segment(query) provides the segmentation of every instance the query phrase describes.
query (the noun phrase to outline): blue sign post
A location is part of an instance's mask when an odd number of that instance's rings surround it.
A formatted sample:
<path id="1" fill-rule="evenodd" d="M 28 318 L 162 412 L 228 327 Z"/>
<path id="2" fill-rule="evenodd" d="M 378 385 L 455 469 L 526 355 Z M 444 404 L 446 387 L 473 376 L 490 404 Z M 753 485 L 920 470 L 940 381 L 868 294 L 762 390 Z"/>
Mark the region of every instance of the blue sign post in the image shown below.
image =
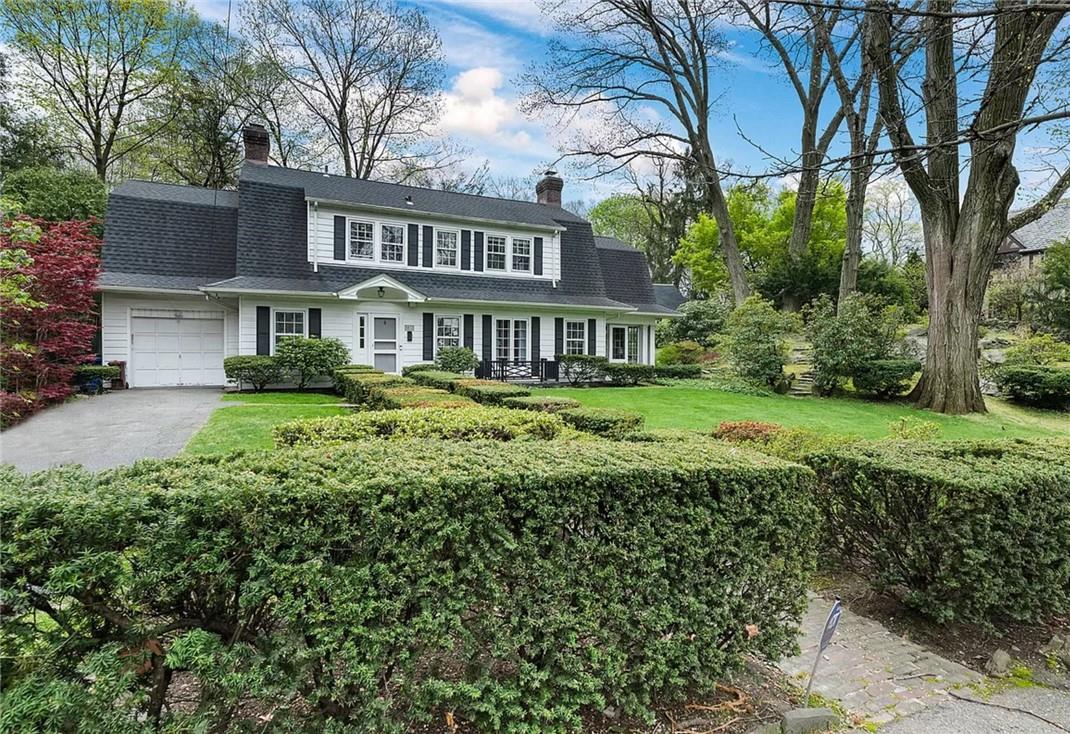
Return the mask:
<path id="1" fill-rule="evenodd" d="M 811 690 L 816 671 L 823 652 L 829 645 L 836 631 L 842 612 L 842 602 L 837 597 L 829 613 L 825 623 L 817 652 L 815 660 L 805 694 L 805 706 L 809 708 Z"/>

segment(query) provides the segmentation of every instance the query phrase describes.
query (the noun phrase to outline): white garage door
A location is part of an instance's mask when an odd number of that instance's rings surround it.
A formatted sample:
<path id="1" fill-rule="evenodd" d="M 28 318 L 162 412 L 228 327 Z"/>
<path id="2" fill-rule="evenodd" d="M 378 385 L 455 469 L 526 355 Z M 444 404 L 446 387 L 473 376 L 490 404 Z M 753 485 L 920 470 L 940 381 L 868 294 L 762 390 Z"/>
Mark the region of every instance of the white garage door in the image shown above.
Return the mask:
<path id="1" fill-rule="evenodd" d="M 192 317 L 152 317 L 136 316 L 132 317 L 131 383 L 133 387 L 196 385 L 223 385 L 225 381 L 223 369 L 224 335 L 222 318 L 191 314 Z"/>

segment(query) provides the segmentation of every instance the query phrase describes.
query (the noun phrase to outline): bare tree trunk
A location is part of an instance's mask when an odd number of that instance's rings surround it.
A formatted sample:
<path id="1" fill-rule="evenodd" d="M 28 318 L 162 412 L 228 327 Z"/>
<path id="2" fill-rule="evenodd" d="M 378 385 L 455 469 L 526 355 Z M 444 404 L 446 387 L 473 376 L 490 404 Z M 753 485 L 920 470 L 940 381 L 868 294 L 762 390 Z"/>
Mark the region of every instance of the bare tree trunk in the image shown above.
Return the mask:
<path id="1" fill-rule="evenodd" d="M 726 199 L 718 177 L 714 176 L 707 181 L 707 205 L 718 225 L 719 238 L 736 305 L 741 304 L 750 294 L 750 288 L 746 278 L 746 274 L 734 228 L 730 217 Z"/>
<path id="2" fill-rule="evenodd" d="M 862 254 L 863 222 L 864 218 L 865 198 L 869 175 L 869 170 L 854 166 L 851 173 L 851 181 L 846 203 L 846 236 L 841 268 L 837 307 L 851 294 L 857 289 L 857 280 Z"/>

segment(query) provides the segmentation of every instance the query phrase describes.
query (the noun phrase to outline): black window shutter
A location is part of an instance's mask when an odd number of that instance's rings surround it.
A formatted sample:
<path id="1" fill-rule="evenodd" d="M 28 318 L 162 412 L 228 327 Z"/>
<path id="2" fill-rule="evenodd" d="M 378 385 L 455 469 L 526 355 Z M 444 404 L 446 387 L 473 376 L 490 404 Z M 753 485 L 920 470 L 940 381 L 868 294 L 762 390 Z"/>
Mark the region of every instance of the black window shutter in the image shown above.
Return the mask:
<path id="1" fill-rule="evenodd" d="M 492 349 L 494 336 L 493 333 L 493 320 L 491 315 L 482 315 L 482 357 L 483 361 L 488 362 L 492 360 Z"/>
<path id="2" fill-rule="evenodd" d="M 422 359 L 426 362 L 434 361 L 434 314 L 430 312 L 423 312 L 423 350 Z"/>
<path id="3" fill-rule="evenodd" d="M 476 231 L 474 234 L 474 265 L 473 269 L 476 271 L 484 271 L 484 233 L 480 231 Z"/>
<path id="4" fill-rule="evenodd" d="M 541 358 L 541 338 L 540 333 L 541 319 L 537 316 L 532 316 L 530 329 L 531 333 L 530 337 L 531 341 L 531 360 L 533 364 L 533 374 L 538 375 L 538 370 L 537 364 Z"/>
<path id="5" fill-rule="evenodd" d="M 408 242 L 407 243 L 407 265 L 415 267 L 419 266 L 419 226 L 415 224 L 408 224 L 407 231 Z"/>
<path id="6" fill-rule="evenodd" d="M 597 320 L 592 318 L 588 320 L 587 334 L 588 346 L 588 355 L 596 355 L 596 332 Z"/>
<path id="7" fill-rule="evenodd" d="M 560 317 L 554 319 L 554 327 L 555 331 L 554 338 L 554 343 L 555 357 L 564 354 L 564 319 Z"/>
<path id="8" fill-rule="evenodd" d="M 256 355 L 270 355 L 271 331 L 271 324 L 270 326 L 271 312 L 270 307 L 266 306 L 256 306 Z"/>
<path id="9" fill-rule="evenodd" d="M 423 239 L 422 243 L 423 257 L 422 265 L 425 267 L 433 267 L 433 228 L 430 226 L 423 226 Z"/>
<path id="10" fill-rule="evenodd" d="M 334 260 L 339 260 L 344 261 L 346 258 L 346 218 L 337 214 L 334 218 L 334 231 L 333 254 Z"/>
<path id="11" fill-rule="evenodd" d="M 533 258 L 533 275 L 543 275 L 543 237 L 534 237 Z"/>
<path id="12" fill-rule="evenodd" d="M 471 270 L 471 230 L 461 230 L 461 239 L 460 268 L 463 270 Z"/>
<path id="13" fill-rule="evenodd" d="M 308 312 L 308 336 L 311 338 L 321 338 L 321 308 L 310 308 Z"/>
<path id="14" fill-rule="evenodd" d="M 474 315 L 470 314 L 465 314 L 463 317 L 463 347 L 474 350 Z"/>

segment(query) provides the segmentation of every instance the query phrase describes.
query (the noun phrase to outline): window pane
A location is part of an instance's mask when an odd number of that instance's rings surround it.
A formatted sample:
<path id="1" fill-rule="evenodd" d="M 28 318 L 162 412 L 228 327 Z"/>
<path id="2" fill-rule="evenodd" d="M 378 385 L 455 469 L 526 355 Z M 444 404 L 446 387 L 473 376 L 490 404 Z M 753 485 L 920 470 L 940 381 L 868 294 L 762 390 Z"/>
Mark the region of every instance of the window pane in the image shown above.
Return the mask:
<path id="1" fill-rule="evenodd" d="M 282 339 L 289 338 L 296 336 L 304 336 L 304 312 L 298 311 L 275 311 L 275 335 L 274 340 L 277 345 Z"/>
<path id="2" fill-rule="evenodd" d="M 458 236 L 456 232 L 444 231 L 440 231 L 436 233 L 436 264 L 441 266 L 452 267 L 457 267 Z"/>
<path id="3" fill-rule="evenodd" d="M 495 353 L 498 360 L 508 361 L 510 357 L 510 320 L 500 319 L 496 321 L 496 346 Z"/>
<path id="4" fill-rule="evenodd" d="M 501 236 L 489 235 L 486 239 L 486 269 L 491 270 L 506 270 L 506 238 Z"/>
<path id="5" fill-rule="evenodd" d="M 512 269 L 515 271 L 529 271 L 531 268 L 531 240 L 524 238 L 513 238 L 513 245 Z"/>
<path id="6" fill-rule="evenodd" d="M 460 320 L 458 317 L 437 317 L 436 330 L 436 342 L 438 350 L 445 347 L 458 347 L 461 345 Z"/>
<path id="7" fill-rule="evenodd" d="M 515 320 L 513 324 L 514 329 L 513 348 L 513 359 L 518 362 L 527 360 L 527 320 Z"/>
<path id="8" fill-rule="evenodd" d="M 611 359 L 618 360 L 624 360 L 626 356 L 625 337 L 625 329 L 621 327 L 614 327 L 611 331 Z"/>
<path id="9" fill-rule="evenodd" d="M 349 246 L 350 258 L 368 260 L 374 259 L 374 229 L 371 222 L 350 221 L 350 241 Z"/>
<path id="10" fill-rule="evenodd" d="M 381 260 L 388 262 L 404 262 L 404 248 L 405 228 L 400 225 L 383 224 L 381 231 Z"/>
<path id="11" fill-rule="evenodd" d="M 586 350 L 586 346 L 585 331 L 586 323 L 582 321 L 568 321 L 566 324 L 565 354 L 584 354 Z"/>
<path id="12" fill-rule="evenodd" d="M 637 363 L 639 359 L 640 327 L 636 326 L 628 327 L 627 352 L 628 363 Z"/>

